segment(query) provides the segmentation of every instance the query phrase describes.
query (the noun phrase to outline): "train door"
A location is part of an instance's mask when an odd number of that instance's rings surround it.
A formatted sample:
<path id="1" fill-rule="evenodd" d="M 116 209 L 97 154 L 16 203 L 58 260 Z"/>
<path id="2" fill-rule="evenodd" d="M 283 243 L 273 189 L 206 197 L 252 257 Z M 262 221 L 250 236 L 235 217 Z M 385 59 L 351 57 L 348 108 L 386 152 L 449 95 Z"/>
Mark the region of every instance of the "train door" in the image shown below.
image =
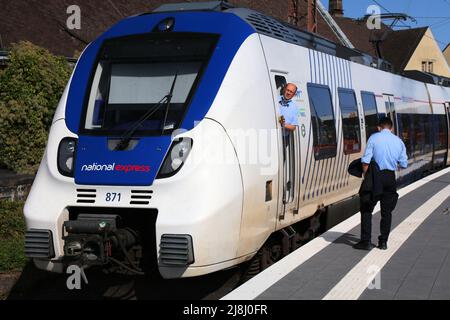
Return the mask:
<path id="1" fill-rule="evenodd" d="M 279 170 L 280 182 L 279 198 L 283 200 L 279 202 L 279 219 L 283 221 L 288 213 L 296 214 L 298 211 L 298 184 L 299 174 L 300 170 L 299 165 L 299 137 L 298 128 L 295 132 L 290 132 L 284 129 L 279 125 L 278 136 L 280 148 L 280 155 L 279 160 L 281 165 Z M 280 106 L 279 102 L 284 88 L 288 82 L 287 77 L 288 73 L 272 72 L 273 92 L 277 115 L 277 121 L 279 121 L 281 115 L 279 110 Z"/>
<path id="2" fill-rule="evenodd" d="M 386 116 L 390 118 L 393 123 L 394 128 L 394 134 L 398 135 L 398 129 L 396 113 L 395 108 L 395 103 L 394 96 L 392 95 L 387 94 L 383 94 L 386 110 Z"/>
<path id="3" fill-rule="evenodd" d="M 447 151 L 448 149 L 447 156 L 447 165 L 450 165 L 450 102 L 446 102 L 448 103 L 445 103 L 446 107 L 447 121 L 447 130 L 448 134 L 447 139 Z"/>

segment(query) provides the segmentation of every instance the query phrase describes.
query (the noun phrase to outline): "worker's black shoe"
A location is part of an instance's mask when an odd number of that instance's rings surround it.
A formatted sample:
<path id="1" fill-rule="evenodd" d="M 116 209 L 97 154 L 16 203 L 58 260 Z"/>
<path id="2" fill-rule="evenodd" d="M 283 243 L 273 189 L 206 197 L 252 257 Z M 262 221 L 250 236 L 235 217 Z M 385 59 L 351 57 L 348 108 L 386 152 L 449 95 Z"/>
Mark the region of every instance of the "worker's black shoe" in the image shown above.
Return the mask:
<path id="1" fill-rule="evenodd" d="M 387 242 L 383 241 L 379 241 L 378 246 L 377 248 L 381 250 L 387 250 Z"/>
<path id="2" fill-rule="evenodd" d="M 352 246 L 355 249 L 361 250 L 365 250 L 369 251 L 375 247 L 371 242 L 367 241 L 361 241 Z"/>

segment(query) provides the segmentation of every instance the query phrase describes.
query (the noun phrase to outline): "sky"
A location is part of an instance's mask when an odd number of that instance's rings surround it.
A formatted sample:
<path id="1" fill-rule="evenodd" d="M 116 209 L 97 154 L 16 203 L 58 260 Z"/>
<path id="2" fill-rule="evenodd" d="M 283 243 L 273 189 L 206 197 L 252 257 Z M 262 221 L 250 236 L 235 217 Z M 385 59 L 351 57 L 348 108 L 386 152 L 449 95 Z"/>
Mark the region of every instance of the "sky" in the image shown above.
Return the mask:
<path id="1" fill-rule="evenodd" d="M 372 5 L 381 4 L 381 13 L 387 13 L 388 11 L 392 13 L 405 13 L 417 20 L 416 23 L 410 20 L 405 21 L 404 24 L 400 22 L 396 23 L 399 27 L 394 29 L 404 29 L 408 26 L 415 28 L 426 26 L 431 26 L 433 34 L 438 44 L 442 50 L 450 43 L 450 0 L 343 0 L 344 16 L 355 18 L 363 17 L 367 12 L 367 8 Z M 329 0 L 321 0 L 322 3 L 327 9 Z M 384 22 L 387 24 L 393 20 Z"/>

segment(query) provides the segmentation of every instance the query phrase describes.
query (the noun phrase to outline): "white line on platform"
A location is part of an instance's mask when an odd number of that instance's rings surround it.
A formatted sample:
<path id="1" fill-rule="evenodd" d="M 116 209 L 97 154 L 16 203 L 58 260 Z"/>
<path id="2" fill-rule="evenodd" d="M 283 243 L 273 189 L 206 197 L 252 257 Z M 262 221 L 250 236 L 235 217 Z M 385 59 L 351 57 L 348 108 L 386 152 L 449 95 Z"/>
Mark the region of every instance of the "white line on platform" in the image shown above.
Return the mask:
<path id="1" fill-rule="evenodd" d="M 325 248 L 346 233 L 360 224 L 360 214 L 356 214 L 331 229 L 322 235 L 314 239 L 305 245 L 301 247 L 284 258 L 277 263 L 265 270 L 222 298 L 221 300 L 251 300 L 256 298 L 266 290 L 313 256 Z M 400 198 L 412 191 L 433 180 L 450 172 L 450 168 L 447 168 L 418 181 L 398 191 Z M 378 203 L 374 210 L 374 214 L 381 209 Z"/>
<path id="2" fill-rule="evenodd" d="M 384 251 L 378 250 L 373 250 L 369 253 L 350 271 L 341 280 L 322 300 L 357 300 L 372 282 L 378 273 L 373 270 L 381 270 L 389 260 L 412 234 L 450 195 L 450 185 L 449 185 L 432 197 L 416 210 L 406 219 L 394 229 L 390 235 L 388 250 Z M 382 287 L 382 273 L 381 271 L 379 281 L 380 286 Z"/>

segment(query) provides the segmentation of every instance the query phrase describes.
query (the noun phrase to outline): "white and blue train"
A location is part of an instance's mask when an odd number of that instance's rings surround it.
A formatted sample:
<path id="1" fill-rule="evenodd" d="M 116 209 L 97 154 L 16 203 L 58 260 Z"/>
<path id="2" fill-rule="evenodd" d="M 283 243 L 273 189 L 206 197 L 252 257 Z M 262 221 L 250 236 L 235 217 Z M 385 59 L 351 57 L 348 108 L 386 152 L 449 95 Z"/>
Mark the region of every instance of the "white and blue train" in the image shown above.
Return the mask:
<path id="1" fill-rule="evenodd" d="M 155 265 L 164 279 L 198 276 L 235 266 L 254 258 L 253 268 L 261 268 L 299 246 L 306 232 L 317 230 L 318 214 L 357 195 L 360 180 L 347 174 L 348 163 L 362 156 L 369 135 L 375 132 L 379 115 L 388 115 L 394 120 L 395 132 L 404 140 L 408 150 L 409 168 L 398 173 L 398 180 L 404 184 L 450 164 L 449 133 L 450 88 L 444 85 L 422 82 L 381 70 L 376 61 L 366 65 L 367 56 L 308 33 L 294 29 L 274 19 L 249 9 L 227 8 L 220 10 L 177 10 L 176 6 L 163 6 L 155 12 L 132 17 L 119 22 L 87 47 L 81 56 L 58 106 L 51 129 L 47 148 L 24 209 L 27 224 L 26 253 L 40 269 L 62 273 L 68 265 L 116 267 L 140 273 Z M 278 101 L 281 87 L 288 82 L 296 83 L 299 89 L 295 99 L 299 107 L 299 125 L 286 146 L 279 120 Z M 264 160 L 250 160 L 263 147 Z M 309 227 L 303 230 L 302 221 L 309 221 Z"/>

